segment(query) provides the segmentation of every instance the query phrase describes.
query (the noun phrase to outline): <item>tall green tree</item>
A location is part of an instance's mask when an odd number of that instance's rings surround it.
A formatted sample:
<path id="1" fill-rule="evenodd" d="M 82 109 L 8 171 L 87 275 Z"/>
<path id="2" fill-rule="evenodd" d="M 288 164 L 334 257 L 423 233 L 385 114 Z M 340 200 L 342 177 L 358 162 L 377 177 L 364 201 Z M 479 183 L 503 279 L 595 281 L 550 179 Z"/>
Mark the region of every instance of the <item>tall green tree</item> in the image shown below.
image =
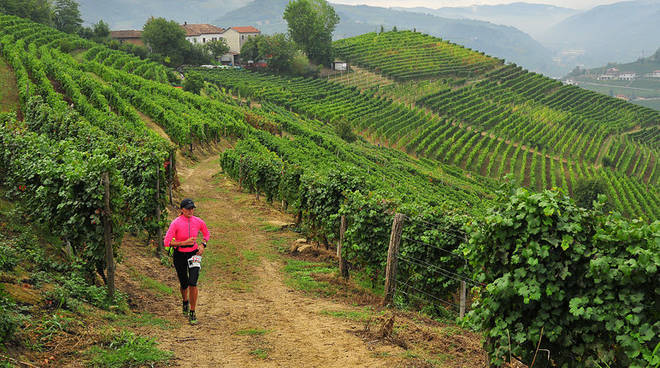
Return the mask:
<path id="1" fill-rule="evenodd" d="M 53 10 L 49 0 L 0 0 L 0 12 L 3 13 L 30 19 L 33 21 L 44 24 L 51 25 L 53 18 Z"/>
<path id="2" fill-rule="evenodd" d="M 152 52 L 163 55 L 168 60 L 170 65 L 179 65 L 183 63 L 186 50 L 190 49 L 189 43 L 185 38 L 185 31 L 176 21 L 168 21 L 163 18 L 155 18 L 151 17 L 144 26 L 142 36 L 144 43 L 150 47 Z"/>
<path id="3" fill-rule="evenodd" d="M 292 61 L 297 51 L 296 45 L 283 34 L 279 33 L 274 35 L 265 37 L 260 40 L 259 47 L 263 59 L 267 60 L 268 65 L 271 70 L 279 72 L 290 72 Z"/>
<path id="4" fill-rule="evenodd" d="M 73 0 L 56 0 L 54 12 L 54 25 L 59 30 L 68 33 L 77 33 L 80 29 L 83 21 L 79 10 L 79 6 L 77 2 Z"/>
<path id="5" fill-rule="evenodd" d="M 332 34 L 340 19 L 333 7 L 329 5 L 327 1 L 323 0 L 291 0 L 286 8 L 283 17 L 288 22 L 288 31 L 293 41 L 296 42 L 307 55 L 311 61 L 320 64 L 329 65 L 332 60 Z"/>

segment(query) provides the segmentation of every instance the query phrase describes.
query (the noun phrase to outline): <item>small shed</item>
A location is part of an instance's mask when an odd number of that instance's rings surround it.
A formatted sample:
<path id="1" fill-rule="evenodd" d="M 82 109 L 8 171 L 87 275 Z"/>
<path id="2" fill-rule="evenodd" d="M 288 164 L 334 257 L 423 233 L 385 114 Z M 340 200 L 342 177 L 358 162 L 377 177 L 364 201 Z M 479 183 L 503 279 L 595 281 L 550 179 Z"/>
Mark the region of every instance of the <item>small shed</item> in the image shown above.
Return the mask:
<path id="1" fill-rule="evenodd" d="M 348 63 L 346 61 L 342 61 L 336 60 L 332 62 L 332 70 L 339 71 L 348 71 L 348 67 L 349 67 Z"/>

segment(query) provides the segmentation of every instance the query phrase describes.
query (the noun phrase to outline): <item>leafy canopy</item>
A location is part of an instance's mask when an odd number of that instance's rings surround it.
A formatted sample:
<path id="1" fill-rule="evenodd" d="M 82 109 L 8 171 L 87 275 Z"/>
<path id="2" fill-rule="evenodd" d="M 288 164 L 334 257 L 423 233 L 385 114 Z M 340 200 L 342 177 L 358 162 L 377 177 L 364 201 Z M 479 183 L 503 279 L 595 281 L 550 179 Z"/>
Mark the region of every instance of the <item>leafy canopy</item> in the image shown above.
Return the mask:
<path id="1" fill-rule="evenodd" d="M 229 52 L 230 48 L 224 38 L 219 38 L 218 40 L 209 42 L 204 45 L 205 49 L 216 59 L 221 56 Z"/>
<path id="2" fill-rule="evenodd" d="M 297 47 L 285 34 L 276 34 L 271 36 L 259 35 L 255 37 L 251 37 L 246 42 L 241 49 L 241 55 L 249 60 L 265 60 L 268 64 L 269 69 L 279 72 L 291 72 L 293 60 L 297 52 Z"/>
<path id="3" fill-rule="evenodd" d="M 30 19 L 36 22 L 49 25 L 52 25 L 53 17 L 53 10 L 49 1 L 47 0 L 0 0 L 0 13 L 8 14 Z"/>
<path id="4" fill-rule="evenodd" d="M 54 14 L 54 22 L 57 29 L 66 33 L 77 33 L 81 27 L 83 21 L 82 20 L 78 3 L 73 0 L 56 0 Z"/>
<path id="5" fill-rule="evenodd" d="M 142 37 L 145 43 L 150 46 L 154 53 L 158 53 L 170 58 L 172 64 L 179 64 L 183 62 L 183 54 L 186 47 L 185 31 L 176 21 L 168 21 L 163 18 L 155 18 L 151 17 L 144 26 Z"/>
<path id="6" fill-rule="evenodd" d="M 292 40 L 298 44 L 307 55 L 311 61 L 320 64 L 329 65 L 332 57 L 332 34 L 340 19 L 333 7 L 328 4 L 326 0 L 295 0 L 289 2 L 285 10 L 283 17 L 288 23 L 288 30 Z"/>

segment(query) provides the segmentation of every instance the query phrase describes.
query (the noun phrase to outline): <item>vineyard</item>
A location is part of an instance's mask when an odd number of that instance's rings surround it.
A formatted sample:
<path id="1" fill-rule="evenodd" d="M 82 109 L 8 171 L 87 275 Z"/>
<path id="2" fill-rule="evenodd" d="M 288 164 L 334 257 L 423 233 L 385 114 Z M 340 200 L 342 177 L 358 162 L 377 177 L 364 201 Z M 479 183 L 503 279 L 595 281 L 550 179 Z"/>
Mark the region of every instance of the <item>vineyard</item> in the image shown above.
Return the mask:
<path id="1" fill-rule="evenodd" d="M 655 352 L 659 327 L 655 296 L 659 260 L 658 224 L 660 201 L 657 189 L 657 112 L 570 87 L 457 45 L 413 32 L 370 34 L 336 42 L 337 53 L 369 70 L 328 80 L 279 76 L 232 70 L 187 70 L 201 75 L 207 83 L 201 96 L 170 86 L 178 78 L 163 66 L 16 17 L 0 15 L 0 54 L 15 75 L 21 109 L 14 114 L 0 114 L 0 184 L 31 221 L 44 223 L 73 247 L 89 271 L 103 273 L 105 225 L 110 220 L 116 250 L 125 231 L 144 232 L 158 241 L 163 235 L 167 189 L 176 182 L 176 153 L 188 153 L 205 144 L 226 140 L 233 146 L 220 154 L 220 167 L 245 190 L 294 214 L 300 229 L 308 238 L 329 246 L 343 240 L 343 255 L 353 270 L 362 270 L 376 283 L 383 283 L 393 218 L 406 218 L 401 238 L 397 304 L 442 314 L 433 301 L 447 301 L 464 282 L 474 287 L 475 305 L 465 321 L 486 335 L 486 348 L 494 364 L 501 364 L 507 350 L 529 362 L 541 335 L 560 366 L 580 367 L 602 362 L 634 367 L 660 363 Z M 582 177 L 603 179 L 614 208 L 635 221 L 603 212 L 601 201 L 594 210 L 579 209 L 568 196 Z M 159 136 L 146 126 L 143 115 L 163 128 L 171 141 Z M 501 184 L 506 173 L 531 190 Z M 346 124 L 361 135 L 353 136 L 340 129 Z"/>
<path id="2" fill-rule="evenodd" d="M 22 205 L 35 221 L 46 222 L 72 244 L 76 252 L 86 257 L 90 269 L 104 269 L 103 220 L 111 217 L 116 247 L 123 231 L 146 231 L 153 239 L 159 234 L 166 218 L 156 209 L 165 207 L 166 191 L 173 177 L 175 147 L 146 127 L 138 112 L 143 112 L 161 124 L 174 142 L 180 145 L 217 138 L 223 134 L 238 134 L 246 129 L 239 113 L 234 113 L 231 106 L 198 99 L 162 83 L 168 80 L 166 68 L 160 65 L 102 47 L 80 38 L 55 31 L 51 28 L 11 16 L 1 16 L 0 21 L 0 53 L 15 73 L 23 123 L 6 114 L 2 117 L 2 172 L 7 173 L 3 181 L 12 196 L 21 199 Z M 104 207 L 104 173 L 109 175 L 111 216 Z M 84 61 L 80 64 L 66 51 L 85 50 Z M 220 112 L 224 119 L 219 121 L 216 117 Z M 202 114 L 200 105 L 208 109 Z"/>
<path id="3" fill-rule="evenodd" d="M 345 119 L 357 129 L 388 144 L 419 156 L 437 160 L 473 173 L 473 177 L 501 178 L 507 174 L 513 174 L 521 184 L 536 190 L 562 188 L 569 194 L 581 178 L 600 177 L 607 183 L 610 197 L 618 210 L 628 215 L 656 219 L 660 217 L 660 199 L 657 190 L 656 150 L 627 140 L 611 144 L 610 153 L 623 145 L 628 151 L 608 154 L 618 158 L 615 165 L 601 167 L 579 157 L 571 157 L 568 151 L 588 151 L 597 156 L 600 145 L 593 142 L 594 132 L 570 128 L 562 129 L 550 124 L 534 124 L 534 119 L 545 122 L 555 121 L 551 117 L 571 114 L 542 106 L 535 108 L 529 104 L 517 107 L 515 112 L 509 109 L 490 110 L 471 103 L 475 97 L 466 97 L 462 103 L 469 111 L 452 111 L 441 112 L 418 108 L 381 95 L 374 88 L 363 92 L 354 87 L 348 87 L 318 79 L 290 78 L 238 71 L 205 71 L 206 80 L 243 96 L 269 102 L 330 123 Z M 482 111 L 490 111 L 492 121 L 502 128 L 498 132 L 478 125 L 469 117 Z M 445 84 L 448 91 L 454 91 L 444 82 L 430 84 L 432 89 Z M 562 150 L 555 149 L 557 140 L 561 142 Z M 527 130 L 520 130 L 520 124 L 525 124 Z M 496 91 L 492 96 L 502 95 Z"/>

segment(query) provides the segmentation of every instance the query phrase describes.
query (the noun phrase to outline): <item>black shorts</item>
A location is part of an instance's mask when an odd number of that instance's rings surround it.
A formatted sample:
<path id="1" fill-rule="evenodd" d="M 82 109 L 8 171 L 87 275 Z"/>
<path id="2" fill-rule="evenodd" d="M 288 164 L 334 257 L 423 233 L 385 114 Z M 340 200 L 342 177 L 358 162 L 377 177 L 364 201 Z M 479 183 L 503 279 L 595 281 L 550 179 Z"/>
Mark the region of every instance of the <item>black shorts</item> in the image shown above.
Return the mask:
<path id="1" fill-rule="evenodd" d="M 198 267 L 188 268 L 188 259 L 197 254 L 198 250 L 190 252 L 179 252 L 178 250 L 174 250 L 173 261 L 177 274 L 180 284 L 181 289 L 185 289 L 189 286 L 197 286 L 200 268 Z"/>

